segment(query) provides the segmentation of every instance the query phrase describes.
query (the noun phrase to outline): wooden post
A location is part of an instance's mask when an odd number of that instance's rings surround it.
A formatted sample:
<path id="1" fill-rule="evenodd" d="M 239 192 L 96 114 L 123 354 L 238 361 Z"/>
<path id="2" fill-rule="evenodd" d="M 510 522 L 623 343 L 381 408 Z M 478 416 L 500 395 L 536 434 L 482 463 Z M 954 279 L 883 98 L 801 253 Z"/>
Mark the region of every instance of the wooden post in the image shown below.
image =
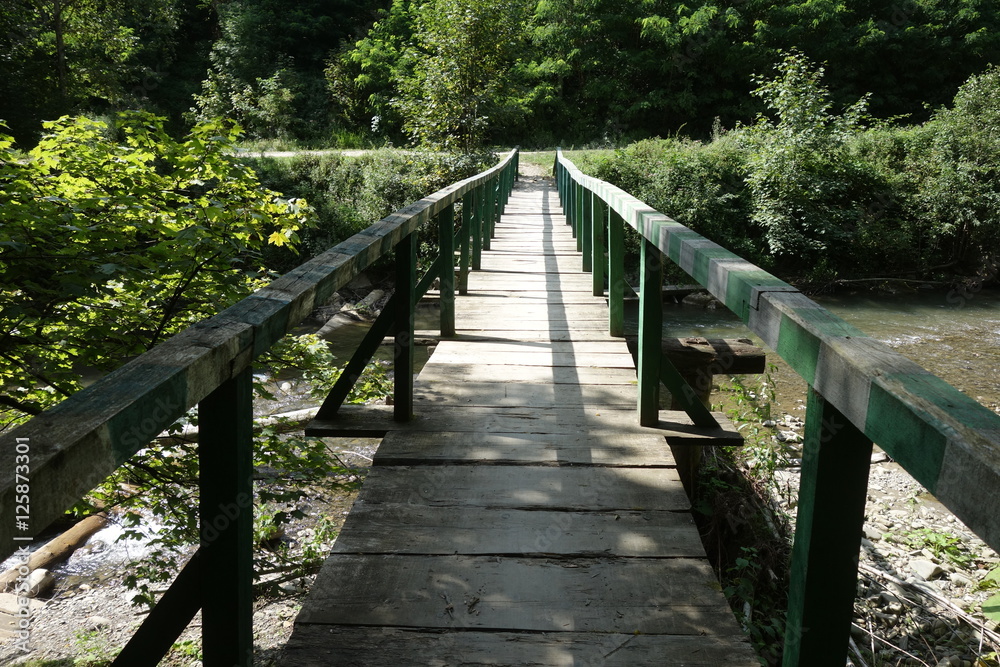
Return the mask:
<path id="1" fill-rule="evenodd" d="M 618 212 L 609 207 L 608 227 L 608 288 L 609 310 L 609 335 L 619 337 L 624 336 L 624 301 L 625 289 L 624 264 L 624 221 Z"/>
<path id="2" fill-rule="evenodd" d="M 496 178 L 494 177 L 487 182 L 485 190 L 485 205 L 483 221 L 482 234 L 483 243 L 482 246 L 484 250 L 491 250 L 491 240 L 494 236 L 493 227 L 493 223 L 496 207 Z"/>
<path id="3" fill-rule="evenodd" d="M 474 203 L 475 199 L 474 190 L 465 194 L 463 198 L 461 230 L 460 255 L 458 290 L 460 295 L 466 295 L 468 292 L 468 278 L 470 262 L 470 239 L 471 229 L 474 212 Z"/>
<path id="4" fill-rule="evenodd" d="M 395 250 L 395 284 L 396 316 L 394 338 L 394 420 L 400 422 L 405 422 L 411 419 L 413 410 L 414 328 L 417 233 L 413 232 L 400 241 Z"/>
<path id="5" fill-rule="evenodd" d="M 474 211 L 472 229 L 473 250 L 472 257 L 472 266 L 473 270 L 480 270 L 482 254 L 483 220 L 486 184 L 482 184 L 474 189 Z"/>
<path id="6" fill-rule="evenodd" d="M 592 219 L 590 223 L 592 230 L 592 240 L 591 244 L 592 252 L 592 295 L 601 297 L 604 293 L 604 284 L 606 261 L 604 256 L 605 252 L 605 237 L 604 230 L 607 224 L 608 214 L 608 206 L 596 193 L 592 193 L 593 200 L 592 211 Z"/>
<path id="7" fill-rule="evenodd" d="M 638 363 L 638 409 L 640 426 L 653 426 L 659 422 L 659 399 L 662 323 L 662 264 L 660 251 L 653 243 L 644 238 L 641 242 L 641 264 Z"/>
<path id="8" fill-rule="evenodd" d="M 810 386 L 808 394 L 805 436 L 797 518 L 792 557 L 787 620 L 783 659 L 783 667 L 842 667 L 846 659 L 857 583 L 857 568 L 863 524 L 872 442 Z"/>
<path id="9" fill-rule="evenodd" d="M 440 318 L 440 331 L 442 337 L 453 337 L 455 333 L 455 277 L 454 254 L 454 204 L 445 208 L 438 216 L 439 230 L 440 264 L 441 263 L 439 292 L 441 309 Z"/>
<path id="10" fill-rule="evenodd" d="M 203 663 L 209 667 L 251 666 L 253 643 L 252 620 L 252 553 L 253 499 L 252 476 L 252 376 L 249 368 L 221 385 L 199 404 L 200 526 L 200 559 L 202 607 Z"/>
<path id="11" fill-rule="evenodd" d="M 580 241 L 582 256 L 582 268 L 583 272 L 591 272 L 593 269 L 593 213 L 594 209 L 593 202 L 594 196 L 589 190 L 583 189 L 583 204 L 582 208 Z"/>
<path id="12" fill-rule="evenodd" d="M 584 203 L 585 191 L 583 185 L 578 183 L 574 183 L 575 197 L 576 204 L 574 212 L 574 219 L 573 224 L 574 236 L 576 239 L 576 248 L 577 252 L 583 252 L 583 236 L 582 229 L 584 210 Z"/>

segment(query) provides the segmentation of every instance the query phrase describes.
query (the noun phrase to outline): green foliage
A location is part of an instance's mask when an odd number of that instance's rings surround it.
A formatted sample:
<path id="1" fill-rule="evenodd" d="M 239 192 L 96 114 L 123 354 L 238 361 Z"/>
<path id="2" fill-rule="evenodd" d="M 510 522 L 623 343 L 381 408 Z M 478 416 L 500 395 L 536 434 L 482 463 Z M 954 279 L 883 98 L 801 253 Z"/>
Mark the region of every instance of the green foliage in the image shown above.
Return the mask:
<path id="1" fill-rule="evenodd" d="M 898 129 L 882 122 L 865 129 L 864 100 L 837 115 L 821 78 L 824 69 L 814 67 L 800 54 L 790 54 L 779 66 L 776 78 L 760 81 L 759 93 L 776 115 L 726 133 L 718 129 L 709 144 L 683 139 L 641 141 L 608 155 L 580 161 L 586 172 L 613 183 L 748 260 L 784 278 L 819 287 L 836 284 L 842 278 L 964 279 L 996 280 L 995 242 L 1000 216 L 1000 148 L 995 129 L 1000 120 L 1000 70 L 993 68 L 970 79 L 960 90 L 952 107 L 940 108 L 926 124 Z"/>
<path id="2" fill-rule="evenodd" d="M 973 562 L 973 557 L 964 546 L 961 540 L 955 536 L 925 528 L 921 528 L 910 531 L 904 535 L 905 542 L 913 549 L 928 549 L 938 560 L 945 559 L 962 568 L 969 568 Z"/>
<path id="3" fill-rule="evenodd" d="M 472 154 L 485 148 L 488 127 L 498 116 L 517 116 L 509 97 L 510 69 L 516 57 L 527 17 L 528 3 L 524 0 L 433 0 L 422 5 L 418 11 L 414 44 L 402 52 L 402 60 L 413 65 L 400 69 L 397 82 L 401 95 L 392 103 L 402 116 L 404 129 L 417 143 L 437 149 Z"/>
<path id="4" fill-rule="evenodd" d="M 773 586 L 761 586 L 761 580 L 767 581 L 767 577 L 759 550 L 753 547 L 741 547 L 742 556 L 735 558 L 734 565 L 727 569 L 723 592 L 733 609 L 742 627 L 750 638 L 762 665 L 774 665 L 779 663 L 784 642 L 785 614 L 783 610 L 775 607 L 777 601 L 773 599 L 776 593 Z"/>
<path id="5" fill-rule="evenodd" d="M 383 149 L 352 157 L 335 154 L 308 154 L 287 158 L 257 158 L 246 161 L 257 171 L 262 182 L 268 187 L 295 197 L 305 198 L 315 207 L 319 223 L 313 228 L 303 231 L 301 249 L 305 257 L 316 255 L 362 230 L 392 212 L 450 184 L 476 174 L 495 164 L 496 156 L 488 153 L 470 156 L 435 153 L 417 153 Z M 267 266 L 285 272 L 299 262 L 300 258 L 286 251 L 271 248 L 266 253 Z"/>
<path id="6" fill-rule="evenodd" d="M 144 114 L 123 115 L 116 127 L 121 142 L 105 140 L 106 125 L 80 118 L 65 118 L 46 125 L 49 133 L 22 161 L 11 154 L 11 138 L 0 136 L 0 182 L 9 199 L 0 212 L 0 346 L 0 400 L 7 409 L 6 422 L 37 413 L 82 387 L 81 372 L 107 371 L 164 340 L 168 336 L 246 296 L 265 275 L 260 255 L 266 245 L 293 247 L 299 230 L 315 224 L 311 208 L 303 201 L 283 199 L 260 185 L 254 173 L 231 157 L 231 145 L 240 130 L 231 124 L 214 122 L 199 125 L 181 142 L 166 136 L 159 118 Z"/>
<path id="7" fill-rule="evenodd" d="M 837 258 L 852 243 L 866 200 L 870 196 L 872 180 L 867 170 L 850 158 L 846 143 L 861 131 L 865 112 L 864 98 L 840 115 L 832 114 L 829 92 L 820 84 L 824 69 L 814 67 L 801 54 L 793 53 L 786 56 L 779 68 L 779 76 L 761 83 L 755 94 L 763 98 L 778 118 L 775 122 L 761 118 L 755 127 L 741 133 L 751 154 L 747 162 L 746 182 L 753 198 L 752 221 L 761 227 L 770 252 L 777 260 L 801 270 L 818 265 L 822 259 Z"/>

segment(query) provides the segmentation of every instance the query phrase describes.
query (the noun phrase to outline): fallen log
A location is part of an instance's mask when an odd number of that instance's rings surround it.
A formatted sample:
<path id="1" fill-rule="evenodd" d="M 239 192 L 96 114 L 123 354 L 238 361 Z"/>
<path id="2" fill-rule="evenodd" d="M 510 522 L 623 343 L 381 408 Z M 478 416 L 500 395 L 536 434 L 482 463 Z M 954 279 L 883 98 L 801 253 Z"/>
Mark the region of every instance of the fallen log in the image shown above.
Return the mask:
<path id="1" fill-rule="evenodd" d="M 84 545 L 92 535 L 107 525 L 108 521 L 107 515 L 103 512 L 87 517 L 37 550 L 31 553 L 26 564 L 30 571 L 40 568 L 51 569 L 52 566 L 66 560 L 75 550 Z M 21 563 L 0 575 L 0 592 L 8 592 L 13 589 L 22 575 L 20 571 Z"/>

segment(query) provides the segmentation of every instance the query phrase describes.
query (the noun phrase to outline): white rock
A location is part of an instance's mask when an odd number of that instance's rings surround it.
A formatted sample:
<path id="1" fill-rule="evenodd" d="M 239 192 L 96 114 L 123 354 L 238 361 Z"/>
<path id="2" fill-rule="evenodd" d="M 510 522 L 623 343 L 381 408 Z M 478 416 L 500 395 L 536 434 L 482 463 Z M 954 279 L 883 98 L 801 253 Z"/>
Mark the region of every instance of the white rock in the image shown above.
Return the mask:
<path id="1" fill-rule="evenodd" d="M 43 568 L 39 568 L 34 570 L 28 575 L 27 580 L 28 589 L 25 596 L 34 598 L 45 594 L 51 589 L 55 582 L 55 576 L 48 570 Z"/>
<path id="2" fill-rule="evenodd" d="M 965 587 L 973 586 L 976 582 L 970 577 L 960 572 L 952 572 L 949 577 L 950 581 L 954 584 Z"/>
<path id="3" fill-rule="evenodd" d="M 937 564 L 929 560 L 921 559 L 915 559 L 909 563 L 910 569 L 925 581 L 929 581 L 935 577 L 940 576 L 943 572 L 942 568 Z"/>
<path id="4" fill-rule="evenodd" d="M 95 631 L 111 625 L 111 621 L 107 618 L 95 615 L 89 617 L 84 620 L 84 628 L 88 631 Z"/>

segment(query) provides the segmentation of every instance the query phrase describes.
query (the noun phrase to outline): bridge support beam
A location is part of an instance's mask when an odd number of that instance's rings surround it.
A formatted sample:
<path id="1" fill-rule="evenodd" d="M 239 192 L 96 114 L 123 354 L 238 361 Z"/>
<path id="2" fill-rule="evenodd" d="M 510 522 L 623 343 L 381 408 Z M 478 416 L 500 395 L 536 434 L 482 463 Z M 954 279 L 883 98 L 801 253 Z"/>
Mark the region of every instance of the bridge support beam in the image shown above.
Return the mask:
<path id="1" fill-rule="evenodd" d="M 810 386 L 808 394 L 806 427 L 797 518 L 792 557 L 787 620 L 783 660 L 783 667 L 842 667 L 847 654 L 854 600 L 856 596 L 858 558 L 862 533 L 872 442 Z"/>

